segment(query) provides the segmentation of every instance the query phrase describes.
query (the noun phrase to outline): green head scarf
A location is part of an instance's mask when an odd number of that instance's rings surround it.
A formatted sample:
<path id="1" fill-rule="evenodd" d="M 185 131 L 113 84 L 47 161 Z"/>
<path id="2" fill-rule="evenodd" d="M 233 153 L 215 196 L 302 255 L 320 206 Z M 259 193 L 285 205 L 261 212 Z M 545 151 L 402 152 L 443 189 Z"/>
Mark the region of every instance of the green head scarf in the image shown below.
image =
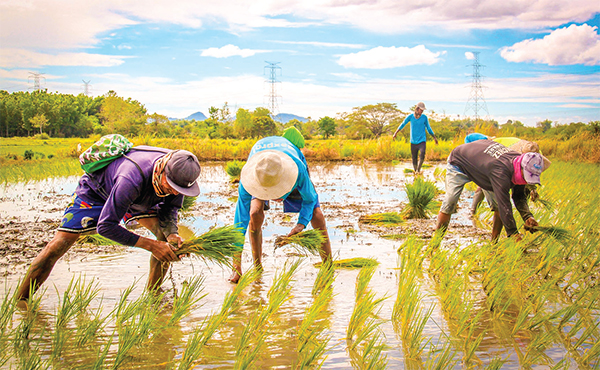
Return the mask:
<path id="1" fill-rule="evenodd" d="M 282 136 L 288 140 L 300 149 L 305 147 L 305 140 L 303 136 L 298 129 L 293 126 L 284 130 L 283 134 Z"/>

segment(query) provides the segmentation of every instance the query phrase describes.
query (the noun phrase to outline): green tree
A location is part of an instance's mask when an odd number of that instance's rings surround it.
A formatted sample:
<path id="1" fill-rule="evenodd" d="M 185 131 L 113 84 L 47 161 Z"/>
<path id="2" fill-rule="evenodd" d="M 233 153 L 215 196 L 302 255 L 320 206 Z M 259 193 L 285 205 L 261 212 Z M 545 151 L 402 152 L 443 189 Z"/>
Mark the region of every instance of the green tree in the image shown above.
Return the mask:
<path id="1" fill-rule="evenodd" d="M 365 133 L 364 128 L 370 132 L 370 136 L 377 138 L 383 134 L 389 132 L 392 124 L 396 124 L 405 113 L 396 108 L 396 104 L 390 103 L 379 103 L 375 105 L 368 105 L 361 107 L 355 107 L 351 113 L 345 117 L 349 127 L 353 127 L 352 131 L 357 132 Z"/>
<path id="2" fill-rule="evenodd" d="M 130 98 L 126 99 L 117 96 L 115 92 L 111 90 L 106 94 L 99 112 L 100 121 L 102 128 L 101 134 L 118 133 L 125 135 L 133 136 L 137 135 L 146 123 L 146 108 L 140 103 Z"/>
<path id="3" fill-rule="evenodd" d="M 34 116 L 34 117 L 30 119 L 31 125 L 34 127 L 39 127 L 40 131 L 40 135 L 41 134 L 43 133 L 43 129 L 46 125 L 48 122 L 48 120 L 43 113 L 42 114 L 38 114 Z"/>
<path id="4" fill-rule="evenodd" d="M 549 130 L 552 126 L 552 121 L 548 119 L 536 123 L 536 127 L 539 129 L 541 129 L 542 133 L 544 133 Z"/>
<path id="5" fill-rule="evenodd" d="M 318 122 L 319 129 L 325 139 L 329 138 L 330 136 L 334 136 L 336 133 L 336 123 L 334 119 L 330 117 L 326 116 L 321 118 Z"/>

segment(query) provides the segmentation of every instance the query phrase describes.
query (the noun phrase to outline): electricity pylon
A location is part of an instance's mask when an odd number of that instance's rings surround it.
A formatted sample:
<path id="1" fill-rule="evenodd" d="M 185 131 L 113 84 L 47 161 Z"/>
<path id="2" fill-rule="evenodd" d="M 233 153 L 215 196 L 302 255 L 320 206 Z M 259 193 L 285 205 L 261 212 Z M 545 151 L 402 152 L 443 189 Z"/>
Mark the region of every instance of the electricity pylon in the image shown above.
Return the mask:
<path id="1" fill-rule="evenodd" d="M 483 87 L 481 83 L 482 77 L 480 73 L 480 68 L 484 67 L 479 63 L 479 52 L 473 52 L 474 57 L 473 66 L 473 70 L 471 90 L 470 94 L 465 110 L 465 116 L 469 110 L 473 110 L 475 123 L 477 125 L 480 119 L 480 112 L 484 110 L 486 114 L 485 119 L 488 119 L 489 114 L 485 100 L 483 94 Z"/>

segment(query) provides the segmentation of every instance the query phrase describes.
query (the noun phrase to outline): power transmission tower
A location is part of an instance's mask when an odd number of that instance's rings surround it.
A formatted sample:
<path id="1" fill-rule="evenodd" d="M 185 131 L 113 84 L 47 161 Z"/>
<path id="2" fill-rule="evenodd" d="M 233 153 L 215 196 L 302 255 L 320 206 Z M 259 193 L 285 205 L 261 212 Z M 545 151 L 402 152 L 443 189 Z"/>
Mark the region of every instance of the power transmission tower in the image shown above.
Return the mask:
<path id="1" fill-rule="evenodd" d="M 43 73 L 29 72 L 30 75 L 28 79 L 28 83 L 33 77 L 34 84 L 33 88 L 35 91 L 39 91 L 41 90 L 41 86 L 40 79 L 44 79 L 45 82 L 45 77 L 41 76 L 43 75 Z"/>
<path id="2" fill-rule="evenodd" d="M 270 85 L 270 92 L 268 96 L 269 100 L 269 109 L 273 118 L 277 114 L 278 106 L 278 101 L 279 95 L 277 95 L 276 87 L 276 83 L 280 83 L 276 77 L 278 69 L 281 76 L 281 67 L 277 66 L 280 62 L 269 62 L 265 61 L 268 65 L 263 68 L 269 69 L 269 77 L 267 81 Z"/>
<path id="3" fill-rule="evenodd" d="M 84 84 L 84 95 L 89 96 L 90 90 L 90 85 L 89 85 L 91 80 L 86 82 L 85 80 L 82 80 Z"/>
<path id="4" fill-rule="evenodd" d="M 478 125 L 480 118 L 480 112 L 483 110 L 486 114 L 485 119 L 487 120 L 489 116 L 486 103 L 483 94 L 483 87 L 481 83 L 482 77 L 480 73 L 480 68 L 485 67 L 479 63 L 479 52 L 473 52 L 474 59 L 473 64 L 473 70 L 471 90 L 470 94 L 465 110 L 465 116 L 469 110 L 473 110 L 474 114 L 475 124 Z"/>

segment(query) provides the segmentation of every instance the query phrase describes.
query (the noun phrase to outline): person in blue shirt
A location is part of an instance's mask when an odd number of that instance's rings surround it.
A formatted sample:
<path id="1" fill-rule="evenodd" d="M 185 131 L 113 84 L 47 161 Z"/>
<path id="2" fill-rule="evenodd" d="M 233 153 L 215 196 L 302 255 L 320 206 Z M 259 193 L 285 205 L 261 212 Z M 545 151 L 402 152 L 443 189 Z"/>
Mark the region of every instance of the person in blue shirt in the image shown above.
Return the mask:
<path id="1" fill-rule="evenodd" d="M 249 229 L 249 239 L 255 266 L 261 268 L 262 248 L 262 225 L 264 221 L 264 210 L 268 208 L 269 200 L 283 201 L 283 212 L 299 213 L 298 222 L 287 235 L 290 236 L 303 231 L 310 222 L 313 228 L 322 230 L 326 238 L 321 248 L 321 257 L 323 261 L 331 258 L 331 248 L 324 216 L 321 210 L 317 194 L 309 176 L 306 160 L 299 148 L 286 138 L 278 136 L 270 136 L 262 139 L 255 143 L 250 152 L 248 159 L 241 172 L 239 185 L 234 224 L 241 228 L 244 235 Z M 242 275 L 241 254 L 234 259 L 233 271 L 229 281 L 236 284 Z"/>
<path id="2" fill-rule="evenodd" d="M 409 123 L 411 124 L 410 129 L 410 136 L 412 160 L 415 174 L 419 175 L 424 161 L 426 149 L 426 131 L 434 138 L 436 145 L 438 144 L 438 140 L 430 126 L 427 116 L 422 113 L 426 110 L 424 102 L 418 102 L 414 112 L 406 117 L 402 123 L 393 134 L 393 139 L 395 139 L 399 131 L 401 130 Z"/>

